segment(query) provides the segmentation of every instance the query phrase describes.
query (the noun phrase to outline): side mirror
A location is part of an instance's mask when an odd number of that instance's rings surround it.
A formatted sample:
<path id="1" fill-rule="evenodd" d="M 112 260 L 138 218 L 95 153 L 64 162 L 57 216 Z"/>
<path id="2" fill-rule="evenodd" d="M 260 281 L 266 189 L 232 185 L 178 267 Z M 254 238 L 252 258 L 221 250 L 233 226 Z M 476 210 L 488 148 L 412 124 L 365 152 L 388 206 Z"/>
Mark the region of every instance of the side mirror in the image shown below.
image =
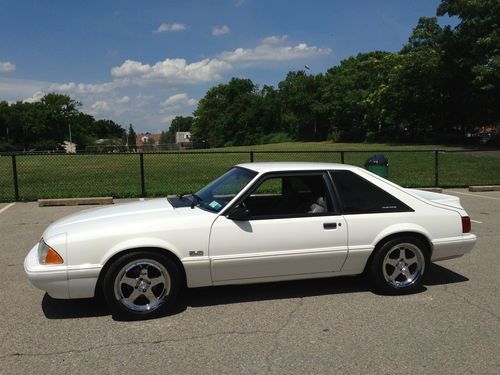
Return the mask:
<path id="1" fill-rule="evenodd" d="M 250 217 L 250 213 L 248 209 L 243 205 L 239 204 L 230 210 L 228 214 L 225 216 L 229 219 L 234 220 L 248 220 Z"/>

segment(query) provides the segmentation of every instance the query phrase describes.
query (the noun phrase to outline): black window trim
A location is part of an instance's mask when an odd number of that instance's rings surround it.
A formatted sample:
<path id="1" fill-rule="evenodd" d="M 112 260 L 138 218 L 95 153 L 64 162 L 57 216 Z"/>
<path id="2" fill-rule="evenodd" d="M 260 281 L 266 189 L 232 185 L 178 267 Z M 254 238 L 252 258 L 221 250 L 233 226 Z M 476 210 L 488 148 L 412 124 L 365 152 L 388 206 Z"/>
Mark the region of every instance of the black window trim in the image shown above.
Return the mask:
<path id="1" fill-rule="evenodd" d="M 244 201 L 247 197 L 251 195 L 255 190 L 264 180 L 275 177 L 295 176 L 314 175 L 318 175 L 322 176 L 326 186 L 328 195 L 327 198 L 334 211 L 333 212 L 319 213 L 293 214 L 281 215 L 266 215 L 251 217 L 247 221 L 260 220 L 287 219 L 294 218 L 316 217 L 331 216 L 337 216 L 341 215 L 339 202 L 334 194 L 333 187 L 331 183 L 331 178 L 327 170 L 308 170 L 302 171 L 299 170 L 295 171 L 276 171 L 263 173 L 253 182 L 251 186 L 247 188 L 244 194 L 231 204 L 225 207 L 225 211 L 220 214 L 223 216 L 228 216 L 232 209 Z"/>
<path id="2" fill-rule="evenodd" d="M 406 204 L 382 188 L 360 175 L 350 170 L 346 169 L 339 169 L 335 170 L 328 170 L 327 174 L 328 174 L 330 182 L 332 185 L 336 199 L 339 205 L 340 211 L 342 215 L 349 215 L 372 214 L 383 213 L 385 214 L 407 212 L 414 212 L 414 210 Z M 333 175 L 334 173 L 339 171 L 343 172 L 347 172 L 355 175 L 362 179 L 372 186 L 379 190 L 381 190 L 387 194 L 401 205 L 402 209 L 388 211 L 378 210 L 369 210 L 361 212 L 352 212 L 344 210 L 344 204 L 339 193 L 338 187 L 336 186 L 335 179 Z"/>

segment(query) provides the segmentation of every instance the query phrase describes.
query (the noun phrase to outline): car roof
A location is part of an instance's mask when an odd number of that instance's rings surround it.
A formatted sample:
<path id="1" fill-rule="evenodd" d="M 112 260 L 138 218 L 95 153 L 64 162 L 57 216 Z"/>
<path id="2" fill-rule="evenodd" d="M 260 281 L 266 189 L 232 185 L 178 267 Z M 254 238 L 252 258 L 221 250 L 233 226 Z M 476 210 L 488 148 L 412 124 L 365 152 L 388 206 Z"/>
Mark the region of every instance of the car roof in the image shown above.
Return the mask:
<path id="1" fill-rule="evenodd" d="M 306 162 L 256 162 L 252 163 L 247 163 L 239 164 L 236 166 L 252 170 L 259 173 L 275 172 L 288 171 L 304 171 L 327 170 L 354 170 L 359 168 L 354 166 L 344 164 L 332 163 Z"/>

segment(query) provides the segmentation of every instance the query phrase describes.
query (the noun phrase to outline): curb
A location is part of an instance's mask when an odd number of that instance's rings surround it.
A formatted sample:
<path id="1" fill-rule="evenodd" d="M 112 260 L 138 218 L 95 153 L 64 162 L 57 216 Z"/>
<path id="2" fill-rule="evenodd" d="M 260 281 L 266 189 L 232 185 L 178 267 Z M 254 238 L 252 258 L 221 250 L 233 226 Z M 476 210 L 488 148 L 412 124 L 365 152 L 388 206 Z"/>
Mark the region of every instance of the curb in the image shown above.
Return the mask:
<path id="1" fill-rule="evenodd" d="M 52 199 L 39 199 L 38 202 L 39 207 L 60 206 L 66 206 L 89 205 L 100 205 L 113 204 L 113 197 L 94 197 L 90 198 L 74 198 Z"/>
<path id="2" fill-rule="evenodd" d="M 430 187 L 428 188 L 416 188 L 419 190 L 431 192 L 438 193 L 442 193 L 443 191 L 443 189 L 438 187 Z"/>
<path id="3" fill-rule="evenodd" d="M 487 185 L 483 186 L 470 186 L 469 189 L 470 192 L 479 192 L 496 191 L 500 191 L 500 185 Z"/>

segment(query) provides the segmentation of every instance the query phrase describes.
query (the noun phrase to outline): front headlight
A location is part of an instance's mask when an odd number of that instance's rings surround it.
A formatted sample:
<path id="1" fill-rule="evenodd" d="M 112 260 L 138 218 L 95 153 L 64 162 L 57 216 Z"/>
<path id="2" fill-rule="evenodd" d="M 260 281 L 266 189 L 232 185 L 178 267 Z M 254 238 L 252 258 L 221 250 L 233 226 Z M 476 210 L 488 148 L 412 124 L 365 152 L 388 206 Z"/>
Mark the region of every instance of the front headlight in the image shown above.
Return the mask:
<path id="1" fill-rule="evenodd" d="M 38 252 L 39 263 L 42 264 L 62 264 L 64 263 L 62 258 L 54 249 L 47 245 L 43 239 L 43 238 L 39 241 Z"/>

